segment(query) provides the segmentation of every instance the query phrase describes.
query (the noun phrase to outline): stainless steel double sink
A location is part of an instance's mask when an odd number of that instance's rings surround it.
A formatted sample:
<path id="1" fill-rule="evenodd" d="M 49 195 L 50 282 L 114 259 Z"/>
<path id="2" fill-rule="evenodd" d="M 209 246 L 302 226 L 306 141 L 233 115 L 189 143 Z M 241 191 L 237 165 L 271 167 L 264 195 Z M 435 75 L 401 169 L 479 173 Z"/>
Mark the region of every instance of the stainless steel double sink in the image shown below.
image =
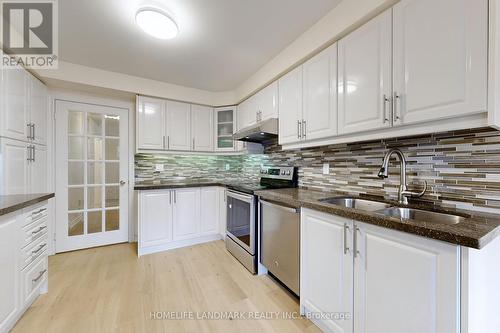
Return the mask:
<path id="1" fill-rule="evenodd" d="M 430 223 L 452 225 L 457 224 L 466 219 L 463 216 L 446 213 L 435 212 L 426 210 L 404 207 L 400 207 L 382 202 L 350 197 L 333 197 L 331 198 L 320 199 L 319 201 L 324 203 L 371 212 L 389 217 L 393 217 L 401 219 L 407 219 Z"/>

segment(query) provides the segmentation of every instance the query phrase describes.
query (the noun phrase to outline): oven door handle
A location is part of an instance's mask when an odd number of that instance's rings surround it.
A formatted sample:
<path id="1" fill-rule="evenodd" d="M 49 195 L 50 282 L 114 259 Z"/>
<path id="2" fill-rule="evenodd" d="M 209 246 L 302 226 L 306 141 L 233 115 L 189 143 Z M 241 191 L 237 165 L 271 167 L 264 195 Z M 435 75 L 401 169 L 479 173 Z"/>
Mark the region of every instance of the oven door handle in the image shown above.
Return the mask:
<path id="1" fill-rule="evenodd" d="M 252 204 L 254 200 L 254 197 L 250 195 L 246 196 L 232 191 L 228 191 L 227 194 L 227 196 Z"/>
<path id="2" fill-rule="evenodd" d="M 259 202 L 263 205 L 274 208 L 286 211 L 291 213 L 298 214 L 300 210 L 300 208 L 295 208 L 284 206 L 277 204 L 276 204 L 263 200 L 260 199 Z"/>

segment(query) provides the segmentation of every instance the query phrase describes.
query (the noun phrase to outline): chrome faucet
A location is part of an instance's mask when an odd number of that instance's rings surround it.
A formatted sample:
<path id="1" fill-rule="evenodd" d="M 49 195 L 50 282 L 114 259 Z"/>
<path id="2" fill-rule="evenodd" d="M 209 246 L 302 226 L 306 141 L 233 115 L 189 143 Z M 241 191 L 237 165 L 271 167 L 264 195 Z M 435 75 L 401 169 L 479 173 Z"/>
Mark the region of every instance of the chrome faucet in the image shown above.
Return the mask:
<path id="1" fill-rule="evenodd" d="M 398 156 L 400 161 L 400 184 L 398 194 L 398 202 L 401 204 L 408 204 L 408 197 L 416 198 L 421 197 L 426 193 L 427 187 L 427 183 L 428 182 L 424 181 L 424 188 L 420 193 L 409 191 L 406 182 L 406 159 L 402 151 L 398 149 L 391 149 L 385 154 L 382 165 L 378 173 L 378 177 L 383 179 L 388 178 L 389 166 L 389 162 L 392 155 L 394 154 Z"/>

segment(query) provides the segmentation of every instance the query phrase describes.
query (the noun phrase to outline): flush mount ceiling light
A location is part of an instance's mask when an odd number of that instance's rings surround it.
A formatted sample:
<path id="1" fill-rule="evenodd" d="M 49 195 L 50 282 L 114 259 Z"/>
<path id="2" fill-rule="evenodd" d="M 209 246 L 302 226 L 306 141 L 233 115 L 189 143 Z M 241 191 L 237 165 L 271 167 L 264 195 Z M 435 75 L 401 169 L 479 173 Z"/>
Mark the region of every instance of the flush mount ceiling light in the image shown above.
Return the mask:
<path id="1" fill-rule="evenodd" d="M 139 9 L 136 14 L 136 23 L 143 31 L 152 36 L 159 39 L 170 39 L 175 38 L 178 34 L 179 30 L 177 25 L 175 21 L 167 14 L 159 9 L 147 7 Z"/>

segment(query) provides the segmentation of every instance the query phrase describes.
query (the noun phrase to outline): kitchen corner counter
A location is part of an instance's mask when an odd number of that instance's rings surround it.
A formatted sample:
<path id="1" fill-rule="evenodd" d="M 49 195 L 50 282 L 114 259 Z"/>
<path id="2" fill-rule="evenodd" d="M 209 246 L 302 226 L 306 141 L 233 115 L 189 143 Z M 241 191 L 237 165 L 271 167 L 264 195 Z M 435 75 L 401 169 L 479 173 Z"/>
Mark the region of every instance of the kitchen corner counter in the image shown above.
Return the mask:
<path id="1" fill-rule="evenodd" d="M 416 205 L 408 205 L 411 207 L 467 216 L 462 222 L 454 225 L 431 223 L 389 217 L 376 213 L 320 202 L 319 200 L 339 196 L 346 196 L 346 193 L 326 192 L 296 188 L 294 189 L 262 190 L 255 193 L 262 199 L 268 200 L 298 208 L 303 207 L 375 225 L 434 239 L 476 249 L 481 249 L 500 234 L 500 215 L 482 213 L 473 211 L 445 208 L 433 209 Z M 396 202 L 384 201 L 395 206 L 399 206 Z M 373 199 L 368 197 L 362 197 L 366 199 Z"/>
<path id="2" fill-rule="evenodd" d="M 56 195 L 53 193 L 44 193 L 40 194 L 28 194 L 10 195 L 6 195 L 0 196 L 0 216 L 8 214 L 17 211 L 35 204 L 41 202 L 45 201 L 54 197 Z"/>

